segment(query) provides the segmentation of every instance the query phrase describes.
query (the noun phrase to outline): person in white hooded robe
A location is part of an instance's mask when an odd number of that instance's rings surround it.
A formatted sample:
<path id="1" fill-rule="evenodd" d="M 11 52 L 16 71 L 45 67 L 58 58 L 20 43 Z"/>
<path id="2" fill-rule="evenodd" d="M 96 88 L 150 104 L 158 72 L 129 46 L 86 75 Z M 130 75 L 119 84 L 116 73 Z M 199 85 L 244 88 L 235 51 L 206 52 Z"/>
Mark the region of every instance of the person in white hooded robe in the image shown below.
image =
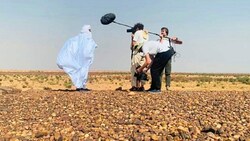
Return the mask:
<path id="1" fill-rule="evenodd" d="M 62 48 L 59 53 L 57 59 L 57 64 L 59 68 L 64 70 L 70 77 L 77 91 L 90 91 L 86 86 L 86 85 L 88 78 L 88 74 L 90 66 L 93 62 L 94 56 L 94 51 L 97 46 L 95 42 L 92 37 L 91 29 L 90 25 L 84 25 L 82 28 L 81 33 L 76 36 L 67 40 Z"/>

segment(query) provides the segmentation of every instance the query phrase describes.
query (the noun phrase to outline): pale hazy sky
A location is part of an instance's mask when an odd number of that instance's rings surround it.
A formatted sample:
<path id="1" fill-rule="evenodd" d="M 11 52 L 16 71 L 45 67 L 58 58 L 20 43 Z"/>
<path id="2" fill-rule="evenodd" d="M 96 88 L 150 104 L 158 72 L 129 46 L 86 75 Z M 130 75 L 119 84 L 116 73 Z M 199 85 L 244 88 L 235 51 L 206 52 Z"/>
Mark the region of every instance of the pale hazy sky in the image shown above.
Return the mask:
<path id="1" fill-rule="evenodd" d="M 179 0 L 177 1 L 169 0 L 108 0 L 8 0 L 0 0 L 0 70 L 58 70 L 56 63 L 56 58 L 59 51 L 67 39 L 78 34 L 83 24 L 91 24 L 93 37 L 98 45 L 95 54 L 95 58 L 91 70 L 100 70 L 130 71 L 130 34 L 125 32 L 127 28 L 113 23 L 109 25 L 102 25 L 100 22 L 100 17 L 107 13 L 115 13 L 116 17 L 115 21 L 127 24 L 132 26 L 138 22 L 142 22 L 147 30 L 154 32 L 159 33 L 161 26 L 167 26 L 170 31 L 170 36 L 178 36 L 185 44 L 176 46 L 176 49 L 179 54 L 173 63 L 173 72 L 203 72 L 226 73 L 250 73 L 250 18 L 249 14 L 250 10 L 250 1 L 246 0 L 211 0 L 207 1 L 193 0 Z M 150 40 L 156 40 L 157 36 L 151 35 Z"/>

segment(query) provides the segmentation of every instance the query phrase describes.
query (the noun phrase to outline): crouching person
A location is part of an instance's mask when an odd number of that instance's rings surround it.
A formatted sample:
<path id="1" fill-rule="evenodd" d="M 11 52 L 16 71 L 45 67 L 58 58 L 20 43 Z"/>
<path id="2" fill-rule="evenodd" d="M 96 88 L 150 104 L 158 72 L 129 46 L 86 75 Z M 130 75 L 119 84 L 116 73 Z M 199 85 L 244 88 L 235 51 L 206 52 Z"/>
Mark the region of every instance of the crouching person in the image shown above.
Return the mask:
<path id="1" fill-rule="evenodd" d="M 157 41 L 147 41 L 149 42 L 145 42 L 143 47 L 142 48 L 143 52 L 145 55 L 145 63 L 139 68 L 137 70 L 138 73 L 145 71 L 147 71 L 150 67 L 150 72 L 152 80 L 150 88 L 146 91 L 157 93 L 157 92 L 161 92 L 161 75 L 166 65 L 171 58 L 175 53 L 174 49 L 169 45 L 171 44 L 167 44 Z M 155 56 L 152 62 L 152 56 Z M 178 39 L 174 39 L 172 40 L 176 40 Z"/>

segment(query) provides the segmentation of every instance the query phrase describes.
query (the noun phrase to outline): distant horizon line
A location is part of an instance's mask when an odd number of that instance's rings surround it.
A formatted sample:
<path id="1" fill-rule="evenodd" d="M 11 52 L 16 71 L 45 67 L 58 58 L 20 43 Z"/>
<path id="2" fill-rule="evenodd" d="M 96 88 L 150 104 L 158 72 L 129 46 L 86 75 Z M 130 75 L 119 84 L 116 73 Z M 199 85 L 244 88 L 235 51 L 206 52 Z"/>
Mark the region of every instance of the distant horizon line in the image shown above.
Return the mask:
<path id="1" fill-rule="evenodd" d="M 39 72 L 50 73 L 66 73 L 62 70 L 23 70 L 7 69 L 0 69 L 0 73 L 27 73 L 31 72 L 29 73 L 35 72 L 35 73 Z M 234 75 L 232 74 L 249 75 L 250 75 L 250 73 L 234 73 L 218 72 L 172 72 L 172 74 L 219 74 L 223 75 L 228 74 Z M 115 71 L 109 70 L 91 70 L 88 72 L 93 73 L 130 73 L 130 71 L 114 70 Z"/>

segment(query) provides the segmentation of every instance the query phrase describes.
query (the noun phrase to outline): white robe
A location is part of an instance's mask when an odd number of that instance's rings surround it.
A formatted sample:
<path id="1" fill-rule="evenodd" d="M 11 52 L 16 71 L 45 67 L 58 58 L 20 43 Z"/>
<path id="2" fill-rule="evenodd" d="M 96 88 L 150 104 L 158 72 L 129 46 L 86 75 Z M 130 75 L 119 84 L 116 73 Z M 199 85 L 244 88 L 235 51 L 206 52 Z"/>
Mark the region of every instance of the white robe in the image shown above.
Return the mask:
<path id="1" fill-rule="evenodd" d="M 94 55 L 94 51 L 97 46 L 97 45 L 93 39 L 92 36 L 91 32 L 89 31 L 90 27 L 89 25 L 84 25 L 80 34 L 66 41 L 64 45 L 60 51 L 57 58 L 57 64 L 59 68 L 64 70 L 70 77 L 73 83 L 76 87 L 77 88 L 86 88 L 86 84 L 88 79 L 88 74 L 90 65 L 93 63 Z"/>

